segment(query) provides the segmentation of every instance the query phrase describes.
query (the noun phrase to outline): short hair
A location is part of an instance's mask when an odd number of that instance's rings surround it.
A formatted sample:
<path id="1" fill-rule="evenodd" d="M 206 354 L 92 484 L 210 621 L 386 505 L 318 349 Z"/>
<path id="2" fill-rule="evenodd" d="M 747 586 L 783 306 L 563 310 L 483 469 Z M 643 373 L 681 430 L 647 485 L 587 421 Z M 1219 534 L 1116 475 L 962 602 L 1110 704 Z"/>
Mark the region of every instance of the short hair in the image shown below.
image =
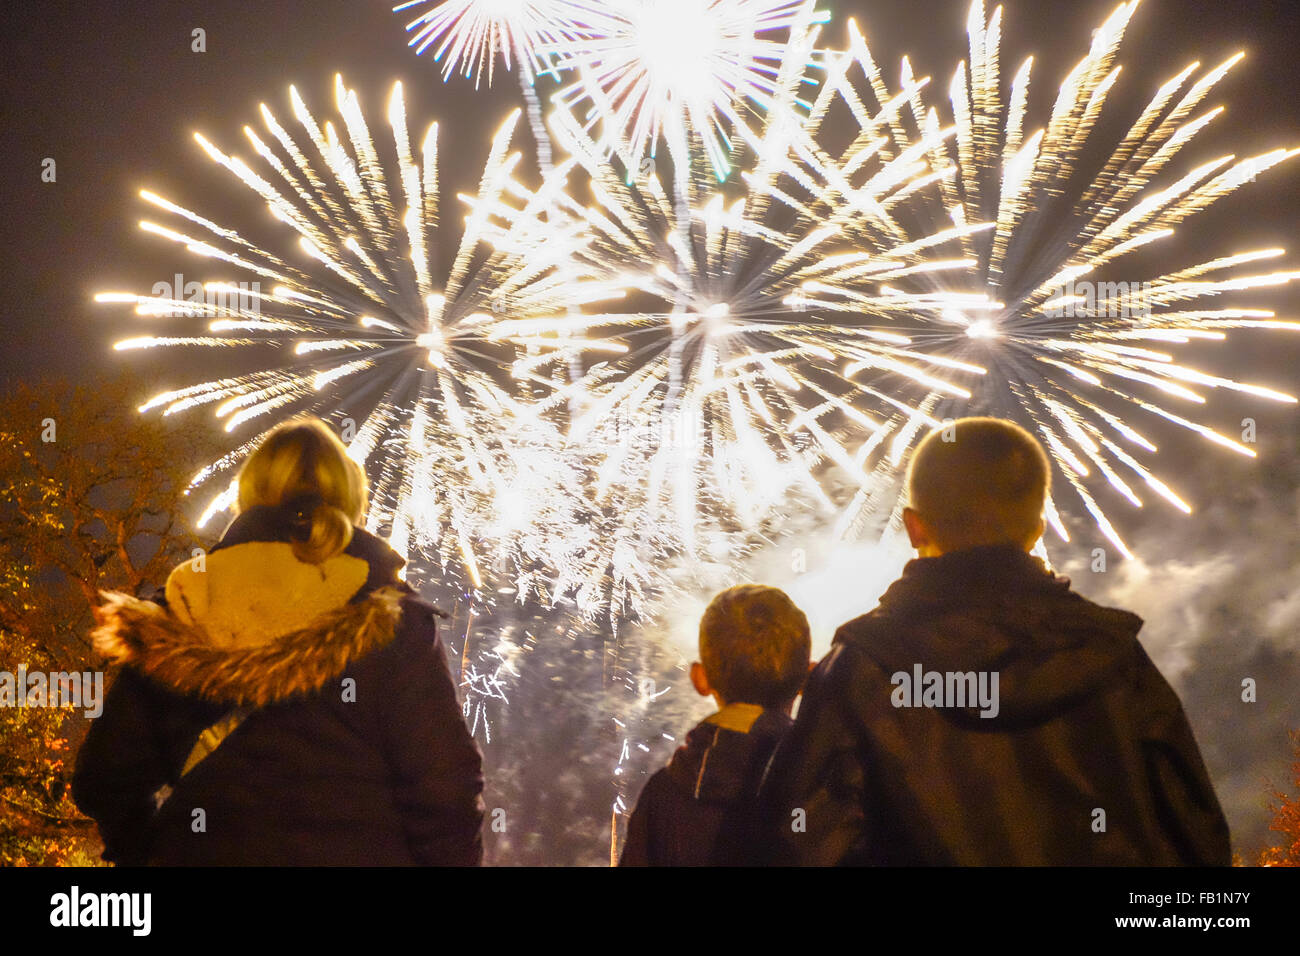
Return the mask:
<path id="1" fill-rule="evenodd" d="M 923 519 L 942 551 L 1006 543 L 1022 546 L 1037 532 L 1050 486 L 1050 464 L 1042 445 L 1027 431 L 1013 422 L 989 417 L 973 417 L 949 422 L 929 434 L 915 450 L 908 472 L 909 506 Z"/>
<path id="2" fill-rule="evenodd" d="M 753 703 L 766 708 L 785 708 L 797 696 L 807 675 L 811 651 L 810 629 L 806 616 L 783 591 L 772 587 L 748 584 L 729 588 L 716 595 L 706 609 L 700 621 L 699 638 L 701 660 L 710 685 L 726 703 Z"/>

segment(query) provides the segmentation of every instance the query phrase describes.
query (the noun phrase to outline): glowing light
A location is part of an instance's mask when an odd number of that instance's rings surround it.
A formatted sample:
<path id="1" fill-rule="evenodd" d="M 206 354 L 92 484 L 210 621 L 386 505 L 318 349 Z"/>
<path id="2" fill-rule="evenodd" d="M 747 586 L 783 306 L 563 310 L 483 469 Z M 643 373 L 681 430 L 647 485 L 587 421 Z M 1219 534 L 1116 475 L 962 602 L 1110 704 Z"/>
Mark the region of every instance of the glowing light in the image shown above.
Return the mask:
<path id="1" fill-rule="evenodd" d="M 195 476 L 195 485 L 226 479 L 270 427 L 287 415 L 313 411 L 353 431 L 348 452 L 371 473 L 372 500 L 367 519 L 372 530 L 389 534 L 395 547 L 428 555 L 471 589 L 503 577 L 520 595 L 553 599 L 545 569 L 568 564 L 571 542 L 555 529 L 573 526 L 580 516 L 569 488 L 578 483 L 559 434 L 510 387 L 535 385 L 530 374 L 510 375 L 523 347 L 536 356 L 581 346 L 582 338 L 561 337 L 564 316 L 619 291 L 576 270 L 570 256 L 582 240 L 551 211 L 545 195 L 564 189 L 565 169 L 554 172 L 535 193 L 511 176 L 518 157 L 508 149 L 520 114 L 509 116 L 491 143 L 479 193 L 465 199 L 470 212 L 463 231 L 440 225 L 436 126 L 413 151 L 400 84 L 393 89 L 387 112 L 391 146 L 386 156 L 370 133 L 357 94 L 338 80 L 334 87 L 340 120 L 319 124 L 296 89 L 290 93 L 294 116 L 305 135 L 297 140 L 264 105 L 264 132 L 244 129 L 264 168 L 256 169 L 198 135 L 204 154 L 261 197 L 292 234 L 283 255 L 261 248 L 232 230 L 147 191 L 141 196 L 181 220 L 174 228 L 142 223 L 145 230 L 253 281 L 257 296 L 219 295 L 211 305 L 107 291 L 95 297 L 101 303 L 134 305 L 148 317 L 210 322 L 203 335 L 133 336 L 116 344 L 118 351 L 172 347 L 280 349 L 268 367 L 165 392 L 142 406 L 169 414 L 209 406 L 232 434 L 257 425 L 261 430 Z M 522 346 L 505 327 L 507 311 L 512 321 L 532 324 L 534 332 Z M 216 494 L 204 515 L 205 522 L 233 502 L 228 487 Z M 224 278 L 204 285 L 211 292 L 243 288 Z"/>
<path id="2" fill-rule="evenodd" d="M 615 0 L 601 4 L 602 16 L 590 22 L 595 35 L 561 49 L 560 64 L 578 76 L 556 99 L 569 107 L 588 103 L 587 128 L 601 127 L 601 142 L 607 152 L 627 151 L 634 170 L 663 137 L 679 168 L 687 168 L 692 136 L 696 137 L 719 180 L 729 175 L 731 136 L 737 126 L 771 107 L 779 87 L 778 77 L 793 56 L 812 57 L 813 47 L 798 45 L 799 35 L 824 19 L 811 0 Z"/>
<path id="3" fill-rule="evenodd" d="M 829 512 L 834 504 L 821 482 L 827 464 L 857 487 L 873 481 L 852 447 L 863 436 L 877 440 L 915 418 L 938 424 L 919 407 L 932 391 L 965 398 L 970 394 L 955 378 L 982 372 L 976 365 L 935 356 L 888 328 L 896 316 L 913 317 L 917 311 L 991 307 L 979 293 L 953 295 L 895 289 L 889 282 L 934 271 L 965 271 L 967 262 L 942 253 L 992 224 L 945 226 L 936 232 L 849 234 L 862 208 L 882 208 L 908 187 L 916 164 L 911 155 L 867 161 L 871 184 L 853 189 L 818 145 L 822 117 L 798 101 L 815 29 L 795 33 L 765 114 L 756 125 L 740 124 L 739 175 L 728 192 L 673 165 L 672 173 L 637 166 L 634 146 L 620 146 L 611 165 L 605 146 L 570 108 L 558 104 L 551 123 L 555 139 L 590 177 L 595 204 L 565 208 L 586 222 L 593 240 L 576 254 L 587 268 L 638 289 L 640 312 L 573 319 L 572 330 L 624 342 L 626 355 L 588 365 L 580 382 L 557 385 L 550 407 L 570 409 L 569 441 L 599 461 L 591 494 L 597 506 L 616 505 L 629 546 L 622 559 L 669 550 L 678 566 L 716 563 L 720 553 L 742 554 L 775 516 L 798 502 Z M 558 355 L 539 356 L 528 367 L 540 371 L 559 362 Z M 603 567 L 578 587 L 604 586 Z"/>
<path id="4" fill-rule="evenodd" d="M 497 55 L 504 59 L 507 71 L 512 69 L 512 61 L 517 60 L 531 85 L 536 73 L 544 70 L 549 47 L 571 41 L 585 34 L 584 22 L 594 17 L 601 4 L 577 2 L 573 0 L 412 0 L 393 7 L 394 12 L 403 12 L 418 8 L 428 8 L 405 27 L 412 35 L 409 43 L 419 54 L 434 46 L 434 59 L 440 62 L 444 80 L 457 73 L 478 79 L 486 72 L 490 85 Z"/>
<path id="5" fill-rule="evenodd" d="M 835 162 L 850 191 L 861 179 L 864 158 L 879 152 L 905 156 L 927 132 L 932 140 L 917 159 L 913 189 L 888 206 L 888 220 L 869 202 L 861 203 L 861 221 L 845 225 L 850 235 L 885 226 L 907 230 L 915 223 L 994 221 L 991 233 L 961 238 L 967 269 L 996 308 L 996 315 L 976 316 L 969 307 L 917 312 L 911 325 L 917 337 L 955 357 L 976 356 L 989 373 L 974 406 L 949 404 L 954 414 L 978 411 L 1017 419 L 1039 435 L 1059 469 L 1058 495 L 1073 495 L 1103 535 L 1127 555 L 1128 547 L 1094 494 L 1099 486 L 1138 508 L 1144 503 L 1129 482 L 1134 477 L 1184 513 L 1190 507 L 1132 453 L 1154 453 L 1156 447 L 1137 430 L 1137 419 L 1159 419 L 1245 456 L 1254 450 L 1174 410 L 1208 405 L 1206 389 L 1230 390 L 1266 400 L 1293 403 L 1290 394 L 1200 371 L 1177 360 L 1172 345 L 1224 340 L 1226 330 L 1252 328 L 1300 329 L 1300 324 L 1217 301 L 1233 293 L 1279 286 L 1300 277 L 1294 270 L 1234 276 L 1231 271 L 1282 255 L 1276 248 L 1222 255 L 1153 275 L 1127 256 L 1167 240 L 1182 223 L 1300 152 L 1278 149 L 1243 159 L 1228 155 L 1176 172 L 1178 155 L 1221 111 L 1196 112 L 1215 86 L 1241 59 L 1240 53 L 1207 72 L 1194 63 L 1160 87 L 1110 155 L 1093 170 L 1081 166 L 1109 96 L 1119 81 L 1118 52 L 1138 2 L 1122 2 L 1095 33 L 1090 48 L 1060 85 L 1045 126 L 1031 135 L 1025 123 L 1033 60 L 1027 58 L 1004 86 L 1001 67 L 1002 9 L 987 16 L 983 2 L 975 0 L 967 24 L 970 54 L 948 83 L 946 103 L 903 62 L 899 91 L 892 91 L 860 31 L 850 22 L 848 49 L 827 59 L 828 86 L 856 119 L 863 134 Z M 935 295 L 964 292 L 953 272 L 935 271 L 925 277 Z M 901 100 L 907 104 L 882 125 L 870 110 Z M 1048 501 L 1053 526 L 1065 538 L 1056 503 Z M 951 135 L 939 135 L 945 113 L 951 114 Z"/>

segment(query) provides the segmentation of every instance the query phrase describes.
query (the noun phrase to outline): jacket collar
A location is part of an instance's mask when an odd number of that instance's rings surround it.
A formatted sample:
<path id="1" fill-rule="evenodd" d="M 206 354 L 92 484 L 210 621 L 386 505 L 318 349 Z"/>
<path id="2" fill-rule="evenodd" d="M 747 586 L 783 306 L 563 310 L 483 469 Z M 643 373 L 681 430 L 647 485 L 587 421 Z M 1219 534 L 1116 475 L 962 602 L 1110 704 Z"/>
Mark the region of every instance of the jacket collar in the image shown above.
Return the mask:
<path id="1" fill-rule="evenodd" d="M 279 507 L 257 506 L 237 515 L 228 526 L 219 542 L 211 548 L 209 553 L 251 542 L 286 542 L 305 537 L 308 521 L 306 508 L 291 504 Z M 354 527 L 352 539 L 342 553 L 366 561 L 370 569 L 369 577 L 362 589 L 363 594 L 380 587 L 399 584 L 398 574 L 407 562 L 381 538 L 360 527 Z"/>
<path id="2" fill-rule="evenodd" d="M 759 705 L 742 703 L 730 703 L 705 720 L 706 723 L 722 727 L 724 729 L 742 733 L 749 733 L 754 724 L 763 713 L 765 709 Z"/>
<path id="3" fill-rule="evenodd" d="M 1116 677 L 1134 666 L 1140 646 L 1136 640 L 1143 620 L 1130 612 L 1094 604 L 1070 589 L 1069 579 L 1049 572 L 1041 560 L 1015 547 L 980 547 L 910 562 L 873 611 L 842 626 L 834 641 L 855 645 L 873 659 L 885 674 L 926 672 L 953 673 L 985 672 L 999 676 L 1000 727 L 1028 724 L 1060 711 L 1127 678 Z M 972 708 L 944 710 L 955 719 L 988 725 Z"/>
<path id="4" fill-rule="evenodd" d="M 357 658 L 395 638 L 404 592 L 389 586 L 319 616 L 301 628 L 254 646 L 224 647 L 214 643 L 201 626 L 185 623 L 161 605 L 119 592 L 100 592 L 104 603 L 97 611 L 98 625 L 90 632 L 96 651 L 113 663 L 131 665 L 150 678 L 183 694 L 231 706 L 258 707 L 318 691 L 341 675 Z"/>
<path id="5" fill-rule="evenodd" d="M 1069 592 L 1071 582 L 1067 577 L 1056 575 L 1047 568 L 1041 559 L 1013 545 L 991 545 L 951 552 L 938 557 L 913 559 L 905 565 L 902 575 L 880 598 L 880 609 L 887 611 L 930 605 L 941 605 L 955 602 L 966 603 L 983 599 L 997 601 L 1028 592 L 1054 592 L 1062 596 Z"/>
<path id="6" fill-rule="evenodd" d="M 237 516 L 202 563 L 185 561 L 169 575 L 165 600 L 145 601 L 123 593 L 103 593 L 92 638 L 97 651 L 114 663 L 127 664 L 180 693 L 234 706 L 259 706 L 318 690 L 339 676 L 358 657 L 394 638 L 401 601 L 412 590 L 396 576 L 405 561 L 380 538 L 357 527 L 345 552 L 318 566 L 303 565 L 285 544 L 304 535 L 308 523 L 303 509 L 256 507 Z"/>

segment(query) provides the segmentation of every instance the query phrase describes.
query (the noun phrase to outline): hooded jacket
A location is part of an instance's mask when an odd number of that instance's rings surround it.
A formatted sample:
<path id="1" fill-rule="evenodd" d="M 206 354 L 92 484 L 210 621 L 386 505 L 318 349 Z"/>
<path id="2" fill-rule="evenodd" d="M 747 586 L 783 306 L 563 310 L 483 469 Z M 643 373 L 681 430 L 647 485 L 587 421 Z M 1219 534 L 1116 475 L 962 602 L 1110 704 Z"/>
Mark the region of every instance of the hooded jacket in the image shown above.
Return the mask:
<path id="1" fill-rule="evenodd" d="M 1101 607 L 1070 591 L 1070 582 L 1049 572 L 1041 561 L 1014 547 L 983 547 L 910 562 L 873 611 L 840 627 L 830 651 L 810 676 L 795 726 L 775 755 L 763 786 L 765 825 L 773 862 L 787 864 L 998 865 L 1230 865 L 1229 831 L 1179 700 L 1136 639 L 1143 621 L 1129 612 Z"/>
<path id="2" fill-rule="evenodd" d="M 202 865 L 473 865 L 481 861 L 481 757 L 466 727 L 434 623 L 437 613 L 396 576 L 404 561 L 380 539 L 358 528 L 344 552 L 316 566 L 298 561 L 289 542 L 302 532 L 303 513 L 283 508 L 253 508 L 239 516 L 208 555 L 177 567 L 168 578 L 165 598 L 150 603 L 124 594 L 105 594 L 93 640 L 97 651 L 122 667 L 78 755 L 71 792 L 80 809 L 98 822 L 107 861 L 123 864 Z"/>
<path id="3" fill-rule="evenodd" d="M 793 723 L 785 713 L 748 704 L 730 704 L 695 727 L 664 768 L 652 775 L 643 789 L 629 823 L 627 840 L 620 861 L 620 866 L 684 866 L 733 865 L 746 862 L 751 851 L 755 802 L 759 782 L 778 741 Z"/>

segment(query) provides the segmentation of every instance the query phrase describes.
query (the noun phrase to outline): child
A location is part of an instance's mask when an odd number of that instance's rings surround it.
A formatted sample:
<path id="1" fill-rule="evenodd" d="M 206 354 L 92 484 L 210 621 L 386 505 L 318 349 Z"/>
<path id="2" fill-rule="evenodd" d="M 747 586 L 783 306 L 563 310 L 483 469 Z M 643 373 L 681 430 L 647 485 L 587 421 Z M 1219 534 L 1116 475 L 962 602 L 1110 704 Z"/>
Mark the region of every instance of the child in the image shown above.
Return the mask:
<path id="1" fill-rule="evenodd" d="M 1229 831 L 1179 700 L 1138 642 L 1139 617 L 1087 601 L 1030 554 L 1041 534 L 1051 467 L 1034 436 L 1010 422 L 978 417 L 953 422 L 924 439 L 912 459 L 904 524 L 918 554 L 871 612 L 840 627 L 831 650 L 810 676 L 796 724 L 775 754 L 761 794 L 769 862 L 781 864 L 1004 865 L 1229 865 Z"/>
<path id="2" fill-rule="evenodd" d="M 753 850 L 750 844 L 753 802 L 758 783 L 776 745 L 791 724 L 790 711 L 809 669 L 811 646 L 808 619 L 780 589 L 744 584 L 719 593 L 704 612 L 699 631 L 700 660 L 691 665 L 691 682 L 701 696 L 712 696 L 720 709 L 692 730 L 666 766 L 653 775 L 644 788 L 629 823 L 628 838 L 619 864 L 623 866 L 689 866 L 741 864 Z"/>

